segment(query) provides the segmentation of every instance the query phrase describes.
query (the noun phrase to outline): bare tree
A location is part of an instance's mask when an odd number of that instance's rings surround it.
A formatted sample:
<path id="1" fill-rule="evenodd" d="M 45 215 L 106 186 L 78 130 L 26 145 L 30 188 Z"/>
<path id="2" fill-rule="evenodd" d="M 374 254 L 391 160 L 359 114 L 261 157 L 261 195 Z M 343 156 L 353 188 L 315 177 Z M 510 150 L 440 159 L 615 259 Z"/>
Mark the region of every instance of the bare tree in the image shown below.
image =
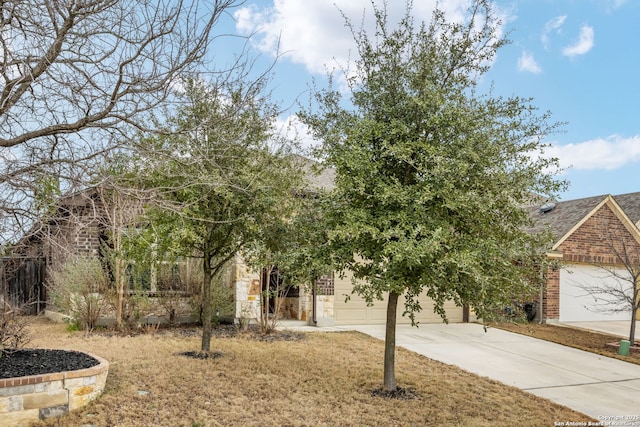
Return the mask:
<path id="1" fill-rule="evenodd" d="M 125 290 L 128 286 L 127 267 L 130 261 L 126 252 L 125 242 L 127 231 L 137 226 L 137 219 L 143 215 L 143 200 L 127 192 L 122 188 L 107 181 L 95 187 L 103 210 L 104 216 L 100 219 L 104 222 L 103 226 L 106 228 L 108 241 L 105 243 L 109 248 L 108 260 L 110 265 L 116 292 L 115 305 L 115 323 L 117 328 L 121 330 L 123 317 L 123 308 L 125 300 Z M 102 252 L 107 252 L 105 247 Z"/>
<path id="2" fill-rule="evenodd" d="M 624 227 L 614 227 L 608 223 L 601 229 L 600 235 L 607 237 L 605 246 L 612 256 L 605 262 L 592 263 L 603 271 L 606 277 L 589 283 L 579 283 L 577 286 L 594 299 L 591 310 L 606 313 L 620 313 L 631 312 L 629 335 L 630 344 L 634 346 L 637 314 L 640 309 L 640 245 Z"/>
<path id="3" fill-rule="evenodd" d="M 86 175 L 81 166 L 116 146 L 136 132 L 153 130 L 152 113 L 169 102 L 182 74 L 192 73 L 204 60 L 207 49 L 215 37 L 213 31 L 215 24 L 232 8 L 242 4 L 241 0 L 184 1 L 180 0 L 138 1 L 98 0 L 44 0 L 39 2 L 5 1 L 0 3 L 0 177 L 0 207 L 3 219 L 13 219 L 12 225 L 24 226 L 23 219 L 33 213 L 32 202 L 44 190 L 52 194 Z"/>

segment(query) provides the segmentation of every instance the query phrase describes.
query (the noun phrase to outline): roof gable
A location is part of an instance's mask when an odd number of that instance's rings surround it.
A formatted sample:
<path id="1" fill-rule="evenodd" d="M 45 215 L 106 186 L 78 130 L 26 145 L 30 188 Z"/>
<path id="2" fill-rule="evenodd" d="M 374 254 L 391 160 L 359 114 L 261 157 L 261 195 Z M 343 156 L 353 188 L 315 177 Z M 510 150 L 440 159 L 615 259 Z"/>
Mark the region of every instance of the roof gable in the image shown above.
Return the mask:
<path id="1" fill-rule="evenodd" d="M 617 196 L 603 195 L 580 199 L 558 202 L 552 210 L 544 212 L 537 206 L 525 207 L 534 225 L 527 230 L 534 233 L 550 230 L 553 234 L 555 242 L 551 250 L 554 250 L 600 209 L 606 204 L 640 243 L 640 191 Z"/>
<path id="2" fill-rule="evenodd" d="M 620 222 L 620 223 L 631 235 L 640 244 L 640 231 L 621 208 L 615 200 L 613 196 L 609 195 L 573 227 L 560 239 L 556 242 L 551 250 L 555 250 L 567 239 L 587 221 L 591 218 L 605 206 L 607 206 L 610 210 Z"/>
<path id="3" fill-rule="evenodd" d="M 638 227 L 640 227 L 640 191 L 635 193 L 628 193 L 626 194 L 613 196 L 616 202 L 632 222 Z"/>
<path id="4" fill-rule="evenodd" d="M 584 222 L 585 218 L 591 213 L 606 199 L 606 195 L 601 195 L 582 199 L 556 202 L 554 208 L 547 212 L 543 212 L 539 206 L 530 206 L 525 208 L 533 222 L 533 226 L 526 230 L 532 233 L 538 233 L 549 229 L 552 233 L 556 242 L 565 236 L 580 223 Z"/>

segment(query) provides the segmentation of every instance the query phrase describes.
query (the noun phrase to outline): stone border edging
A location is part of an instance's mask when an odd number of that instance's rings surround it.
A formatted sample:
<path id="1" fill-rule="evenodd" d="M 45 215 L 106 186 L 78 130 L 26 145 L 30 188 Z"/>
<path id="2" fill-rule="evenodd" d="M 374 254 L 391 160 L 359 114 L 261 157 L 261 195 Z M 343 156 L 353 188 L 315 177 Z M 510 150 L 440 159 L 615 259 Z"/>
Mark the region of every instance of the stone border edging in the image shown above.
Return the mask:
<path id="1" fill-rule="evenodd" d="M 60 416 L 86 405 L 102 393 L 106 384 L 109 366 L 109 361 L 90 353 L 82 352 L 96 359 L 100 363 L 89 368 L 29 376 L 4 379 L 0 379 L 0 425 L 7 426 L 18 426 L 33 421 Z"/>

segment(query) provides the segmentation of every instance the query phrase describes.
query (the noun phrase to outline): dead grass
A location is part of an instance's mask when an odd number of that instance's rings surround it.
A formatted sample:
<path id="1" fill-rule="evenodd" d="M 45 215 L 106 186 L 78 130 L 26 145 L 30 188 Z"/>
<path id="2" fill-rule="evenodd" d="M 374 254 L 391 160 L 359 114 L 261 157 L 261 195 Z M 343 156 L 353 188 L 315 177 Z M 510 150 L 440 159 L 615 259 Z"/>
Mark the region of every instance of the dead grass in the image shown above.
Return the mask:
<path id="1" fill-rule="evenodd" d="M 618 342 L 622 339 L 617 336 L 575 328 L 550 324 L 527 323 L 523 324 L 517 323 L 497 323 L 492 326 L 502 329 L 561 344 L 567 346 L 618 359 L 631 363 L 640 364 L 640 353 L 632 352 L 627 356 L 621 356 L 617 354 L 618 349 L 607 346 L 608 343 L 614 343 Z"/>
<path id="2" fill-rule="evenodd" d="M 66 333 L 63 325 L 39 323 L 33 326 L 33 340 L 30 346 L 88 351 L 106 358 L 111 364 L 105 392 L 95 402 L 62 418 L 37 423 L 38 426 L 253 426 L 276 425 L 299 426 L 358 426 L 365 425 L 388 426 L 443 425 L 450 426 L 552 425 L 557 421 L 589 421 L 587 416 L 518 390 L 398 348 L 396 369 L 399 385 L 413 390 L 420 396 L 416 399 L 388 399 L 372 396 L 371 391 L 381 385 L 383 346 L 381 342 L 359 333 L 309 333 L 302 340 L 264 342 L 245 337 L 215 338 L 211 349 L 223 353 L 223 357 L 201 360 L 177 355 L 177 353 L 199 349 L 198 336 L 164 335 L 141 335 L 133 337 L 94 335 L 88 337 L 81 333 Z"/>

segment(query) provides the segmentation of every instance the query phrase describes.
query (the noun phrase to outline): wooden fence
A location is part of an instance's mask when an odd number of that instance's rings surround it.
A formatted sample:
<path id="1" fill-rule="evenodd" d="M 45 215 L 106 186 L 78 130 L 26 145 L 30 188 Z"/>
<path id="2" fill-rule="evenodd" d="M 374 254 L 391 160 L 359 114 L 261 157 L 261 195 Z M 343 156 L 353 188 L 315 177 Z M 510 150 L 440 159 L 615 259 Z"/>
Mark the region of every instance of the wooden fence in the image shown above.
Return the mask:
<path id="1" fill-rule="evenodd" d="M 3 299 L 13 306 L 21 308 L 25 314 L 40 314 L 46 307 L 47 296 L 44 283 L 46 268 L 45 258 L 3 257 L 0 269 L 0 281 Z"/>

